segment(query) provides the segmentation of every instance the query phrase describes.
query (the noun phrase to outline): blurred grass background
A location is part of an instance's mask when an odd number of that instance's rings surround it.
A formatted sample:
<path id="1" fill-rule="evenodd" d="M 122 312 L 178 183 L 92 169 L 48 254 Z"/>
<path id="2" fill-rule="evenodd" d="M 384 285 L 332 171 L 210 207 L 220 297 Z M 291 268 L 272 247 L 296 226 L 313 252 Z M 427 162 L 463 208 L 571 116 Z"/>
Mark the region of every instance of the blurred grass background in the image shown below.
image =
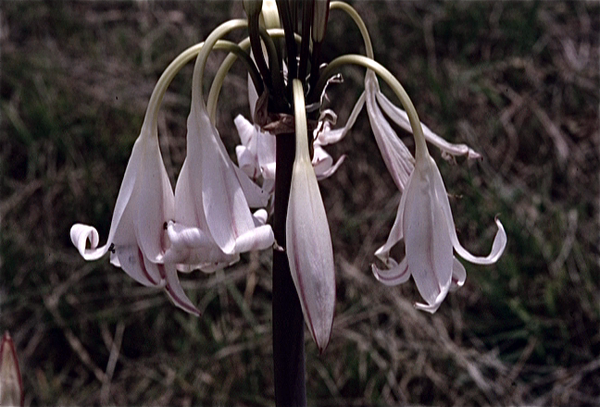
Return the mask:
<path id="1" fill-rule="evenodd" d="M 467 264 L 467 285 L 449 296 L 435 316 L 415 311 L 412 305 L 418 298 L 413 282 L 392 289 L 378 284 L 370 272 L 374 251 L 385 241 L 400 201 L 373 141 L 364 112 L 346 140 L 328 149 L 334 156 L 349 155 L 339 172 L 321 184 L 332 232 L 337 268 L 337 312 L 330 346 L 321 357 L 307 334 L 308 397 L 310 405 L 600 405 L 599 100 L 599 51 L 600 8 L 597 2 L 387 2 L 356 2 L 371 32 L 377 58 L 404 83 L 423 121 L 448 140 L 467 143 L 485 157 L 481 162 L 444 162 L 432 147 L 446 182 L 462 244 L 477 254 L 488 253 L 494 231 L 493 217 L 499 215 L 510 237 L 506 252 L 496 266 L 484 267 Z M 70 242 L 68 229 L 75 221 L 95 225 L 106 240 L 118 189 L 153 86 L 163 69 L 182 50 L 201 40 L 224 19 L 244 16 L 240 2 L 38 2 L 4 1 L 0 7 L 1 85 L 0 184 L 1 254 L 0 328 L 11 332 L 19 353 L 27 405 L 273 405 L 270 324 L 270 252 L 249 254 L 236 266 L 210 276 L 196 272 L 182 278 L 185 290 L 205 314 L 199 320 L 172 306 L 162 292 L 140 286 L 105 259 L 85 263 Z M 165 98 L 159 122 L 161 149 L 173 183 L 185 154 L 186 119 L 189 112 L 191 63 L 175 80 Z M 237 65 L 226 83 L 220 102 L 219 129 L 230 147 L 238 141 L 232 121 L 237 112 L 248 115 L 245 72 Z M 325 52 L 332 58 L 346 52 L 363 52 L 359 33 L 344 14 L 332 11 Z M 344 121 L 362 89 L 362 70 L 344 69 L 345 83 L 330 90 L 332 105 Z M 215 71 L 223 55 L 210 59 L 209 72 Z M 412 138 L 400 133 L 409 146 Z"/>

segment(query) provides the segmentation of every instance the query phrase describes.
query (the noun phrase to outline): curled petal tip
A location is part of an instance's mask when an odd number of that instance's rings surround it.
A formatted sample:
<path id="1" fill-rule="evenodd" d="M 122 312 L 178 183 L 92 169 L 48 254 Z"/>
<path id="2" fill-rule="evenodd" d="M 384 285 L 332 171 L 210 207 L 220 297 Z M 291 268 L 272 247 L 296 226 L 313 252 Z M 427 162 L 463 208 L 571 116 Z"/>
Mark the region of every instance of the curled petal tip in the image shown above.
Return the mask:
<path id="1" fill-rule="evenodd" d="M 466 271 L 464 267 L 456 257 L 454 257 L 453 262 L 452 278 L 451 279 L 450 291 L 454 291 L 463 286 L 466 280 Z"/>
<path id="2" fill-rule="evenodd" d="M 70 238 L 82 257 L 86 260 L 95 260 L 105 255 L 109 248 L 108 244 L 102 247 L 98 248 L 99 239 L 99 235 L 97 231 L 94 227 L 78 223 L 75 223 L 70 230 Z M 87 246 L 88 240 L 90 244 L 90 248 L 88 250 Z"/>
<path id="3" fill-rule="evenodd" d="M 401 284 L 409 280 L 411 274 L 408 269 L 407 262 L 405 258 L 399 265 L 394 261 L 391 258 L 389 264 L 391 267 L 387 270 L 380 269 L 374 264 L 371 265 L 372 271 L 376 279 L 383 284 L 389 286 L 393 286 Z"/>

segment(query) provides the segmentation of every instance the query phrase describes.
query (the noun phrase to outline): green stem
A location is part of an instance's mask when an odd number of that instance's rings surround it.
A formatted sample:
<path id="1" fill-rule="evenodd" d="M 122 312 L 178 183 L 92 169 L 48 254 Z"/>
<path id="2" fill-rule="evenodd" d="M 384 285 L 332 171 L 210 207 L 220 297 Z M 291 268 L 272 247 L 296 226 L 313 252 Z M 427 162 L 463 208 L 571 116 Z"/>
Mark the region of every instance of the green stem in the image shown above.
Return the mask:
<path id="1" fill-rule="evenodd" d="M 236 19 L 238 20 L 230 20 L 222 24 L 212 31 L 210 35 L 206 39 L 202 48 L 197 58 L 196 64 L 194 68 L 194 72 L 192 84 L 192 93 L 196 92 L 200 92 L 199 97 L 200 103 L 204 103 L 203 94 L 203 84 L 204 72 L 209 53 L 211 52 L 218 40 L 234 29 L 245 28 L 248 26 L 247 20 Z"/>
<path id="2" fill-rule="evenodd" d="M 358 13 L 353 7 L 346 3 L 341 1 L 332 1 L 330 7 L 331 10 L 338 9 L 343 11 L 347 13 L 352 19 L 355 23 L 359 29 L 364 41 L 365 49 L 367 57 L 374 59 L 374 55 L 373 48 L 369 33 L 367 28 L 364 22 L 361 17 Z"/>
<path id="3" fill-rule="evenodd" d="M 149 101 L 143 126 L 157 126 L 157 115 L 167 89 L 178 72 L 195 57 L 199 54 L 205 44 L 202 42 L 186 49 L 174 59 L 162 73 L 154 88 Z M 257 89 L 261 86 L 262 82 L 257 70 L 248 54 L 238 45 L 228 41 L 218 40 L 213 49 L 228 51 L 243 60 Z"/>

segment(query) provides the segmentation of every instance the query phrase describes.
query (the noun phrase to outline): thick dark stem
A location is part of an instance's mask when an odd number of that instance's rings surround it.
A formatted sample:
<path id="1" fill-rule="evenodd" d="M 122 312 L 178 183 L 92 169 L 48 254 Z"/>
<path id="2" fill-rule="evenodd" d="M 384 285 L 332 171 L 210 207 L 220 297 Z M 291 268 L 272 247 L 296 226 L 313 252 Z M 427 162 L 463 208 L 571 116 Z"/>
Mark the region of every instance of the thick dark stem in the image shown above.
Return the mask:
<path id="1" fill-rule="evenodd" d="M 272 299 L 273 349 L 275 397 L 277 406 L 306 406 L 305 367 L 304 340 L 304 321 L 301 307 L 291 275 L 286 252 L 274 250 L 273 255 Z M 276 242 L 282 247 L 286 247 L 286 221 L 295 148 L 295 134 L 282 134 L 277 136 L 276 149 L 276 182 L 273 227 Z"/>
<path id="2" fill-rule="evenodd" d="M 306 78 L 307 72 L 307 68 L 309 57 L 309 46 L 311 35 L 311 28 L 313 16 L 313 1 L 305 1 L 303 4 L 302 34 L 301 48 L 300 53 L 300 62 L 298 77 L 304 84 Z"/>

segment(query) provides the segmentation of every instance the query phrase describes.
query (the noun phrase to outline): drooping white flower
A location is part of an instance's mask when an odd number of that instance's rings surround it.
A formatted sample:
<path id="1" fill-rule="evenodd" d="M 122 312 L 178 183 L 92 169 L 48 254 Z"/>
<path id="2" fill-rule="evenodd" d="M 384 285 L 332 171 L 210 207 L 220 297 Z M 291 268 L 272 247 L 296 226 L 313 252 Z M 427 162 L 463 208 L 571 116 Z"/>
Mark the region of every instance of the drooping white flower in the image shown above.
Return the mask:
<path id="1" fill-rule="evenodd" d="M 446 190 L 439 169 L 427 151 L 417 155 L 416 163 L 400 202 L 395 222 L 386 243 L 374 253 L 390 268 L 384 271 L 373 265 L 372 269 L 377 279 L 387 285 L 396 285 L 406 282 L 412 274 L 419 291 L 426 303 L 416 303 L 417 308 L 433 313 L 438 309 L 450 289 L 462 286 L 466 278 L 465 267 L 453 256 L 453 251 L 468 261 L 478 264 L 491 264 L 496 262 L 504 251 L 507 241 L 506 233 L 500 221 L 496 219 L 498 229 L 489 255 L 485 257 L 474 256 L 461 245 L 458 239 Z M 398 263 L 388 256 L 391 248 L 402 239 L 405 244 L 405 257 Z"/>
<path id="2" fill-rule="evenodd" d="M 317 180 L 309 154 L 302 86 L 299 80 L 294 80 L 293 86 L 295 105 L 296 135 L 296 146 L 286 224 L 286 249 L 291 273 L 301 305 L 306 323 L 320 351 L 324 350 L 329 341 L 333 321 L 335 301 L 335 273 L 332 243 L 327 219 Z"/>
<path id="3" fill-rule="evenodd" d="M 99 248 L 99 235 L 94 227 L 78 223 L 72 226 L 70 232 L 71 240 L 85 260 L 96 260 L 110 251 L 110 260 L 113 265 L 120 267 L 138 282 L 146 286 L 163 287 L 176 305 L 194 314 L 200 313 L 183 292 L 177 275 L 165 271 L 164 255 L 170 245 L 164 225 L 174 216 L 174 195 L 161 155 L 158 142 L 157 117 L 161 100 L 168 85 L 177 71 L 199 47 L 192 47 L 182 53 L 165 71 L 157 83 L 150 100 L 139 136 L 134 145 L 118 195 L 106 244 Z"/>
<path id="4" fill-rule="evenodd" d="M 189 312 L 199 314 L 199 312 L 182 291 L 177 276 L 170 278 L 168 284 L 163 266 L 163 257 L 168 244 L 164 228 L 165 223 L 174 216 L 174 197 L 170 182 L 160 154 L 156 127 L 152 126 L 152 117 L 142 127 L 141 134 L 135 142 L 118 196 L 107 241 L 104 246 L 98 248 L 99 238 L 97 230 L 91 226 L 80 224 L 73 225 L 70 232 L 72 241 L 85 260 L 96 260 L 110 251 L 110 260 L 113 265 L 120 267 L 139 283 L 147 286 L 164 287 L 174 303 Z"/>
<path id="5" fill-rule="evenodd" d="M 198 265 L 205 271 L 225 266 L 237 260 L 236 256 L 240 253 L 252 250 L 261 250 L 272 246 L 274 238 L 271 226 L 262 224 L 251 214 L 250 207 L 266 206 L 268 194 L 251 181 L 246 174 L 231 161 L 216 129 L 211 122 L 200 90 L 194 87 L 192 91 L 192 106 L 188 119 L 187 156 L 176 185 L 174 221 L 167 226 L 172 248 L 168 258 L 179 263 Z M 204 63 L 198 59 L 194 71 L 194 77 L 199 74 L 198 64 Z M 198 82 L 197 77 L 193 82 Z"/>

